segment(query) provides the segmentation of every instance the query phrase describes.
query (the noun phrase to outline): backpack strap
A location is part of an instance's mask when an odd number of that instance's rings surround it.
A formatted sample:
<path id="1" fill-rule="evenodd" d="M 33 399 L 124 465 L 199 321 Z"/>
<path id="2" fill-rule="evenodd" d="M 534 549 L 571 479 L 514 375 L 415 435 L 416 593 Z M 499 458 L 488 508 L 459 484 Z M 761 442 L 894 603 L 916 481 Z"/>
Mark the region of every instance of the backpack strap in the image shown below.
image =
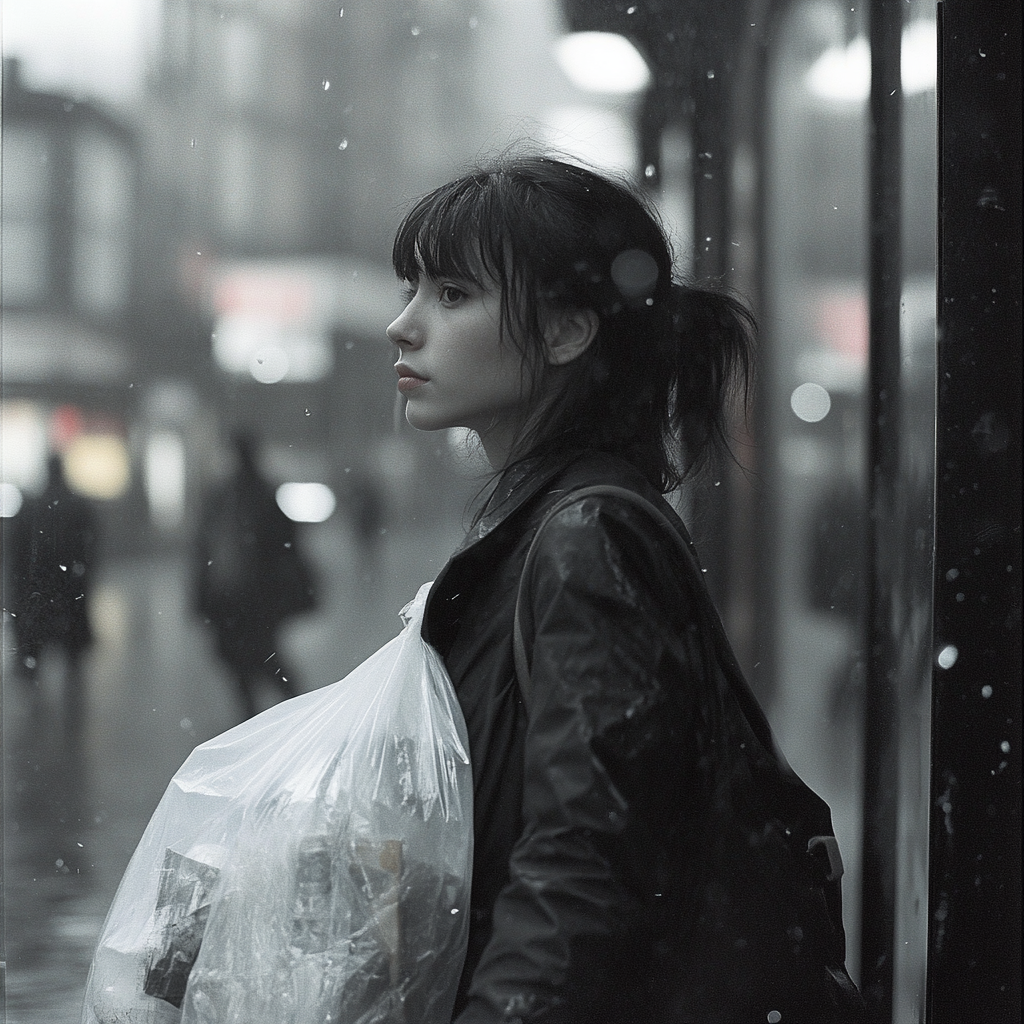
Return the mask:
<path id="1" fill-rule="evenodd" d="M 628 502 L 647 514 L 674 543 L 697 590 L 697 604 L 703 625 L 710 635 L 717 658 L 748 721 L 762 743 L 789 771 L 789 766 L 774 740 L 769 723 L 746 681 L 720 618 L 707 590 L 703 570 L 691 546 L 663 510 L 639 493 L 621 486 L 597 484 L 572 491 L 559 500 L 545 516 L 536 530 L 527 553 L 518 588 L 513 627 L 513 652 L 519 688 L 524 705 L 529 706 L 532 684 L 522 625 L 524 591 L 535 560 L 539 539 L 550 520 L 567 508 L 591 496 L 612 497 Z"/>

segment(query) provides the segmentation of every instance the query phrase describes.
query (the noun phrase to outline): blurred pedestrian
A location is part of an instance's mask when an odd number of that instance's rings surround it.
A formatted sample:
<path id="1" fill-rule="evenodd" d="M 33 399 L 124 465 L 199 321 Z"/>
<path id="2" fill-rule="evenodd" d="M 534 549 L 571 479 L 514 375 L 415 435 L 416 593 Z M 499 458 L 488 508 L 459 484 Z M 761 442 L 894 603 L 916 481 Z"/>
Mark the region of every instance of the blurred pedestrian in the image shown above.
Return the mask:
<path id="1" fill-rule="evenodd" d="M 367 574 L 375 567 L 384 530 L 385 512 L 384 501 L 380 486 L 372 474 L 366 471 L 356 470 L 348 478 L 346 502 L 364 578 L 369 581 Z"/>
<path id="2" fill-rule="evenodd" d="M 97 521 L 91 502 L 71 489 L 66 480 L 61 455 L 54 453 L 48 458 L 46 483 L 41 495 L 27 499 L 12 523 L 10 534 L 10 567 L 8 604 L 17 646 L 17 665 L 23 678 L 34 685 L 44 649 L 50 646 L 64 650 L 69 700 L 76 701 L 81 697 L 81 658 L 94 639 L 88 615 L 88 599 L 96 569 Z"/>
<path id="3" fill-rule="evenodd" d="M 248 718 L 258 711 L 256 698 L 261 681 L 268 681 L 284 699 L 299 693 L 296 677 L 281 657 L 278 633 L 283 622 L 291 616 L 315 608 L 314 577 L 299 549 L 296 524 L 278 507 L 273 487 L 264 479 L 257 465 L 256 442 L 249 434 L 237 433 L 232 439 L 235 470 L 226 482 L 212 489 L 203 502 L 195 548 L 195 609 L 213 629 L 218 652 L 233 676 L 244 714 Z"/>

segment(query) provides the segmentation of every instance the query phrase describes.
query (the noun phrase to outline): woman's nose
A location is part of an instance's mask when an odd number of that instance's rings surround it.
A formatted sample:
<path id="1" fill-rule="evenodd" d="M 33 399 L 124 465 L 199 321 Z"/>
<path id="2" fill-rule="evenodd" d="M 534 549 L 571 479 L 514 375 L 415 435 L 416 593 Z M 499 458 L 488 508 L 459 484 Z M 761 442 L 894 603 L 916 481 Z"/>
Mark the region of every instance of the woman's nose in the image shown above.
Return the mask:
<path id="1" fill-rule="evenodd" d="M 400 346 L 413 347 L 419 344 L 419 335 L 411 321 L 407 307 L 386 329 L 387 336 L 391 342 Z"/>

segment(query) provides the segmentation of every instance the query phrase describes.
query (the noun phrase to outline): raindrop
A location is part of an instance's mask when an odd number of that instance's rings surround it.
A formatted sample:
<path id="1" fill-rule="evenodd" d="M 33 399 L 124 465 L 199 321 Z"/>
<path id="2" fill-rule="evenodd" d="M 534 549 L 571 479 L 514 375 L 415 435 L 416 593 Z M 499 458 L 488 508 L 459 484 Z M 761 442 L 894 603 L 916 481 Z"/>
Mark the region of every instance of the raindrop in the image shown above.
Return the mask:
<path id="1" fill-rule="evenodd" d="M 304 411 L 304 415 L 307 417 L 311 416 L 311 412 L 307 407 Z"/>
<path id="2" fill-rule="evenodd" d="M 831 398 L 829 392 L 819 384 L 811 382 L 805 382 L 797 387 L 791 394 L 790 403 L 792 410 L 798 418 L 807 423 L 817 423 L 824 419 L 829 413 L 831 406 Z"/>
<path id="3" fill-rule="evenodd" d="M 959 574 L 959 570 L 954 567 L 947 571 L 945 578 L 949 582 L 951 582 L 958 578 Z"/>
<path id="4" fill-rule="evenodd" d="M 1001 742 L 1000 747 L 1001 752 L 1006 753 L 1010 753 L 1011 747 L 1009 741 L 1005 740 Z"/>
<path id="5" fill-rule="evenodd" d="M 780 1011 L 776 1010 L 771 1010 L 767 1015 L 768 1024 L 779 1024 L 782 1020 L 782 1015 Z"/>
<path id="6" fill-rule="evenodd" d="M 459 908 L 452 908 L 450 912 L 453 916 L 458 914 L 459 912 Z"/>
<path id="7" fill-rule="evenodd" d="M 956 662 L 958 658 L 958 648 L 954 645 L 950 644 L 943 647 L 939 652 L 936 660 L 939 667 L 943 669 L 950 669 Z"/>
<path id="8" fill-rule="evenodd" d="M 634 15 L 637 9 L 635 6 L 630 6 L 626 11 L 627 15 Z"/>
<path id="9" fill-rule="evenodd" d="M 182 730 L 187 731 L 191 730 L 193 726 L 193 723 L 191 719 L 185 716 L 180 722 L 180 726 Z"/>
<path id="10" fill-rule="evenodd" d="M 611 277 L 621 293 L 628 298 L 636 298 L 649 295 L 656 285 L 659 274 L 657 263 L 649 253 L 638 249 L 628 249 L 619 253 L 611 263 Z"/>
<path id="11" fill-rule="evenodd" d="M 195 147 L 196 149 L 196 139 L 191 137 L 190 142 L 190 147 L 194 149 Z"/>
<path id="12" fill-rule="evenodd" d="M 644 170 L 645 177 L 649 178 L 653 178 L 656 173 L 656 169 L 654 164 L 647 164 Z"/>
<path id="13" fill-rule="evenodd" d="M 341 8 L 339 11 L 339 16 L 340 18 L 344 16 L 344 8 Z"/>
<path id="14" fill-rule="evenodd" d="M 339 152 L 340 151 L 347 149 L 349 143 L 348 142 L 347 138 L 343 138 L 338 145 Z"/>
<path id="15" fill-rule="evenodd" d="M 421 28 L 418 26 L 412 26 L 411 33 L 414 37 L 418 37 L 421 33 Z"/>
<path id="16" fill-rule="evenodd" d="M 981 692 L 982 697 L 986 699 L 990 698 L 993 693 L 993 689 L 991 685 L 986 684 L 982 687 Z"/>
<path id="17" fill-rule="evenodd" d="M 715 78 L 715 74 L 714 70 L 709 69 L 706 74 L 707 79 L 713 79 Z"/>
<path id="18" fill-rule="evenodd" d="M 330 83 L 329 79 L 324 78 L 322 82 L 323 90 L 326 91 L 330 89 Z"/>

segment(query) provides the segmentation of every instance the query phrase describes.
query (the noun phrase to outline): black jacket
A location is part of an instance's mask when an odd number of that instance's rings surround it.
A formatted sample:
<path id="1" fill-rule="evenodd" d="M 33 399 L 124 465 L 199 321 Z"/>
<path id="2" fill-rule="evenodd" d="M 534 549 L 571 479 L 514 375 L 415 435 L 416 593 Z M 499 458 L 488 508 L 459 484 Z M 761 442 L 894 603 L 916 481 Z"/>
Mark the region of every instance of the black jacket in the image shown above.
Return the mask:
<path id="1" fill-rule="evenodd" d="M 474 774 L 475 845 L 469 950 L 455 1013 L 458 1024 L 499 1022 L 619 1024 L 699 1020 L 764 1020 L 776 1008 L 784 1021 L 849 1019 L 829 1012 L 832 1003 L 857 996 L 843 969 L 842 933 L 784 940 L 812 951 L 814 981 L 795 981 L 796 989 L 822 988 L 825 967 L 842 975 L 824 996 L 779 993 L 761 956 L 744 968 L 748 924 L 715 892 L 721 857 L 734 809 L 707 833 L 723 778 L 756 803 L 765 786 L 785 784 L 783 766 L 765 752 L 772 742 L 763 718 L 752 723 L 740 711 L 721 672 L 714 670 L 699 604 L 710 600 L 670 538 L 630 502 L 604 496 L 587 498 L 559 512 L 544 529 L 527 588 L 532 688 L 527 711 L 516 681 L 512 641 L 514 611 L 524 560 L 540 520 L 566 492 L 597 483 L 624 486 L 669 507 L 628 462 L 592 454 L 532 462 L 505 474 L 486 512 L 440 574 L 428 600 L 423 631 L 447 664 L 465 716 Z M 757 835 L 739 837 L 740 846 L 755 846 L 773 831 L 758 818 Z M 735 993 L 737 977 L 750 981 L 750 993 Z M 769 965 L 790 954 L 772 950 Z"/>

